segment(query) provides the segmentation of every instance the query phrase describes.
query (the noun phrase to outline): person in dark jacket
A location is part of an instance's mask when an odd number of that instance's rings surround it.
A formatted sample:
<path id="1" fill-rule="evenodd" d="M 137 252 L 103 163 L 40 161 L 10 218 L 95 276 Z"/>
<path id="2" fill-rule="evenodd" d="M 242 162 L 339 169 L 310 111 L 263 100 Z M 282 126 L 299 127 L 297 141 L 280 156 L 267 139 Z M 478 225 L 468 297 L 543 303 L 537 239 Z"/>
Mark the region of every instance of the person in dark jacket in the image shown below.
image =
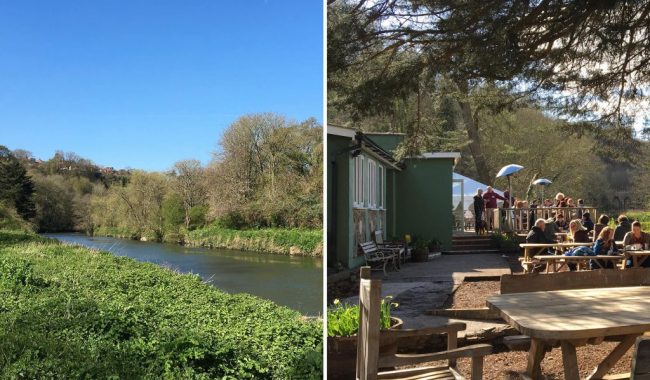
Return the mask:
<path id="1" fill-rule="evenodd" d="M 627 216 L 625 215 L 620 215 L 617 220 L 618 222 L 614 234 L 614 239 L 615 241 L 619 241 L 623 240 L 626 234 L 631 231 L 631 224 Z"/>
<path id="2" fill-rule="evenodd" d="M 473 197 L 474 201 L 473 207 L 474 205 L 475 225 L 475 230 L 477 235 L 480 233 L 481 227 L 484 222 L 483 220 L 483 216 L 485 208 L 485 204 L 484 200 L 482 196 L 483 190 L 479 188 L 476 193 L 477 194 Z"/>
<path id="3" fill-rule="evenodd" d="M 556 242 L 552 240 L 549 240 L 545 234 L 546 222 L 544 219 L 538 219 L 535 224 L 532 228 L 527 235 L 526 239 L 526 243 L 545 244 L 552 244 Z"/>
<path id="4" fill-rule="evenodd" d="M 594 235 L 593 233 L 594 238 L 593 241 L 595 241 L 599 235 L 603 228 L 607 227 L 609 223 L 609 218 L 606 214 L 602 214 L 599 218 L 597 223 L 594 227 Z"/>
<path id="5" fill-rule="evenodd" d="M 582 223 L 585 228 L 589 231 L 592 231 L 594 228 L 594 224 L 592 220 L 591 221 L 590 213 L 588 212 L 584 212 L 582 218 Z"/>

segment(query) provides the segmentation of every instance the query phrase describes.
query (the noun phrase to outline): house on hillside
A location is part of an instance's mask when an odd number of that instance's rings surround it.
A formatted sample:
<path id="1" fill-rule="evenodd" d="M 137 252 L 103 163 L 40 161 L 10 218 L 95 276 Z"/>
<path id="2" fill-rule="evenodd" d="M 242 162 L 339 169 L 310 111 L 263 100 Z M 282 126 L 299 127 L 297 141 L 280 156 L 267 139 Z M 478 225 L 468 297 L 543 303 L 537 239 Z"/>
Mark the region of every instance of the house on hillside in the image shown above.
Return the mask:
<path id="1" fill-rule="evenodd" d="M 452 175 L 454 167 L 460 158 L 460 153 L 449 153 L 431 152 L 399 161 L 391 154 L 404 138 L 404 134 L 380 133 L 362 133 L 352 129 L 329 125 L 327 131 L 327 157 L 328 173 L 327 177 L 328 237 L 328 266 L 334 268 L 340 265 L 346 268 L 354 268 L 364 264 L 364 256 L 357 251 L 359 243 L 372 240 L 374 231 L 383 230 L 385 239 L 402 239 L 408 233 L 428 240 L 435 239 L 440 241 L 443 249 L 450 249 L 454 224 L 452 212 Z"/>

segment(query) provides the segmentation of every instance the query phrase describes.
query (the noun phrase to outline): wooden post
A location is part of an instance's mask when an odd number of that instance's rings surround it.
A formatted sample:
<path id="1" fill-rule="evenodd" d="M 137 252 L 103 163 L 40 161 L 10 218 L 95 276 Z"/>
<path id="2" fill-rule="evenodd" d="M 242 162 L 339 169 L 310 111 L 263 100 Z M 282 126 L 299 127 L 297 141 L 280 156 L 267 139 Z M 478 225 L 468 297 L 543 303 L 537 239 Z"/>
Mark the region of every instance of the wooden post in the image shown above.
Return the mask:
<path id="1" fill-rule="evenodd" d="M 450 350 L 457 348 L 457 331 L 454 330 L 453 332 L 451 331 L 447 332 L 447 349 Z M 455 367 L 456 365 L 456 359 L 449 359 L 448 363 L 450 367 Z"/>

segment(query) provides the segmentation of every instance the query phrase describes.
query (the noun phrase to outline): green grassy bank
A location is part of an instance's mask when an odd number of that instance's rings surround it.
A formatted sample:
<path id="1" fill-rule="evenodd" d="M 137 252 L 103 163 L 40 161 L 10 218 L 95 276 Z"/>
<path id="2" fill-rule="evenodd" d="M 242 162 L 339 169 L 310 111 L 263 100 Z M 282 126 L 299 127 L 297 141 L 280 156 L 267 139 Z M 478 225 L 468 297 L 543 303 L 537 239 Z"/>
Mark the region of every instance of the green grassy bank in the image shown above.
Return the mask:
<path id="1" fill-rule="evenodd" d="M 79 247 L 66 245 L 26 233 L 0 230 L 0 378 L 136 378 L 167 379 L 190 378 L 211 379 L 308 379 L 321 377 L 322 322 L 305 320 L 299 313 L 249 295 L 229 295 L 201 282 L 198 276 L 177 274 L 158 266 Z"/>
<path id="2" fill-rule="evenodd" d="M 225 228 L 214 225 L 186 232 L 165 234 L 161 239 L 153 234 L 134 232 L 124 228 L 112 227 L 97 227 L 92 234 L 99 236 L 107 236 L 121 238 L 139 239 L 143 238 L 149 241 L 161 240 L 167 242 L 184 244 L 190 246 L 213 248 L 235 249 L 284 255 L 297 255 L 317 257 L 322 257 L 322 230 L 272 228 L 239 230 Z"/>
<path id="3" fill-rule="evenodd" d="M 237 249 L 278 254 L 293 254 L 320 257 L 322 256 L 322 230 L 290 229 L 270 229 L 240 230 L 228 229 L 216 226 L 211 226 L 189 232 L 185 240 L 185 244 L 193 246 L 200 246 L 214 248 L 222 248 Z"/>

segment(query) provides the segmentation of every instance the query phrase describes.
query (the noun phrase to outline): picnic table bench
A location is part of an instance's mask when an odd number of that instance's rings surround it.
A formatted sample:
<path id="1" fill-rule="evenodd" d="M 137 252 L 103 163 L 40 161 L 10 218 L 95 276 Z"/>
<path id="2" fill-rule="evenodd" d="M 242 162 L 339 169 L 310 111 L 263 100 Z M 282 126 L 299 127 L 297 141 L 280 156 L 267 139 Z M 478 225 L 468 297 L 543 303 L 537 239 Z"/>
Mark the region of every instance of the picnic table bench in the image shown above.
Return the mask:
<path id="1" fill-rule="evenodd" d="M 565 266 L 570 263 L 575 263 L 578 270 L 586 266 L 588 269 L 591 259 L 595 262 L 600 269 L 604 269 L 608 266 L 603 266 L 601 262 L 611 262 L 616 266 L 627 259 L 624 255 L 608 255 L 586 256 L 575 256 L 553 255 L 538 255 L 534 257 L 541 262 L 546 263 L 546 273 L 554 272 L 558 272 Z"/>
<path id="2" fill-rule="evenodd" d="M 650 314 L 646 312 L 650 307 L 650 286 L 630 286 L 623 287 L 561 290 L 506 294 L 490 297 L 487 301 L 488 308 L 499 313 L 502 318 L 521 333 L 531 337 L 531 342 L 527 362 L 526 377 L 536 379 L 541 378 L 541 363 L 548 347 L 559 345 L 562 350 L 565 379 L 574 380 L 580 378 L 575 347 L 590 344 L 600 344 L 606 337 L 619 337 L 620 342 L 614 349 L 594 370 L 586 379 L 599 379 L 604 377 L 644 332 L 650 331 Z M 624 273 L 619 271 L 606 272 L 613 275 Z M 646 271 L 638 273 L 646 275 Z"/>
<path id="3" fill-rule="evenodd" d="M 519 246 L 524 249 L 524 256 L 520 260 L 525 272 L 528 273 L 529 272 L 529 268 L 532 263 L 532 258 L 539 254 L 543 251 L 550 249 L 548 248 L 554 249 L 558 252 L 561 253 L 569 249 L 581 246 L 592 246 L 594 243 L 585 243 L 565 242 L 560 243 L 523 243 Z"/>

